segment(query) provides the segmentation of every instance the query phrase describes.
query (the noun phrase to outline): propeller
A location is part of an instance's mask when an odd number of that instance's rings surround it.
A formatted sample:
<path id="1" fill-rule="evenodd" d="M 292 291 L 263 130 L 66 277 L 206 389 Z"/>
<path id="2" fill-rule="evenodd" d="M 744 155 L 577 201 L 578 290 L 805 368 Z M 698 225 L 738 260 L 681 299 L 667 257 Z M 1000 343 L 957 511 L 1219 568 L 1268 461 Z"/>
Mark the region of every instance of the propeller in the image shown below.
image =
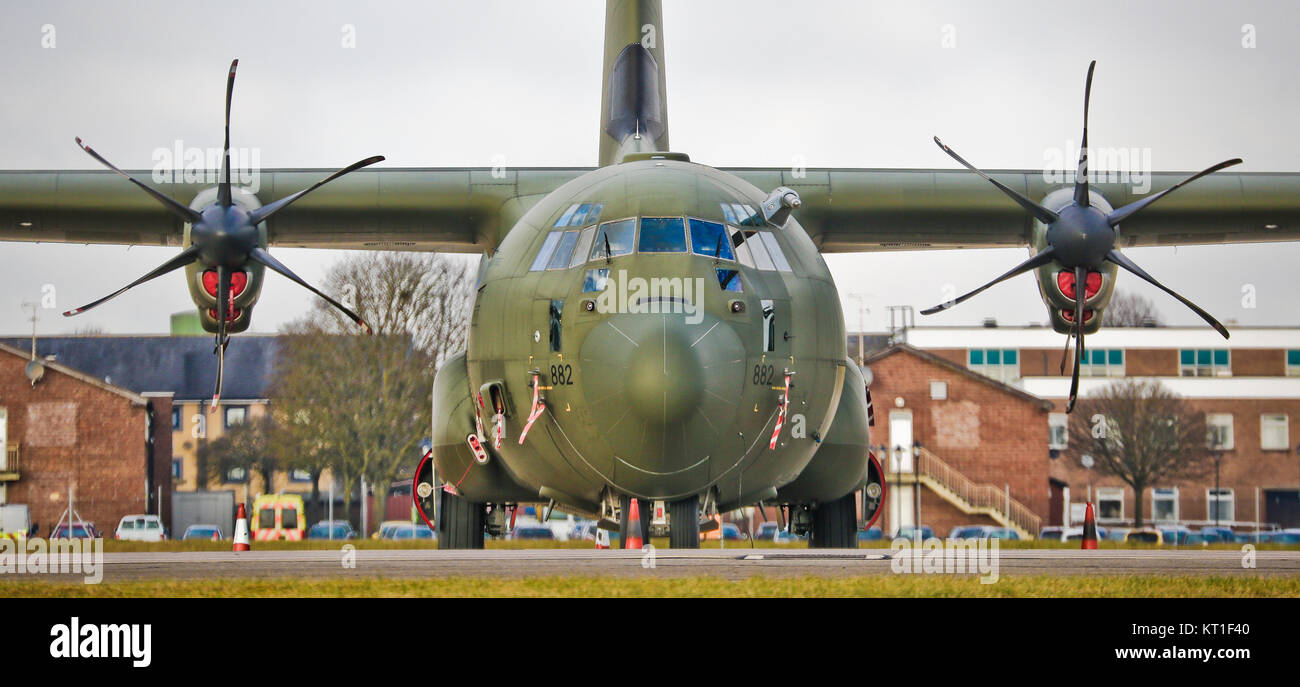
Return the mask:
<path id="1" fill-rule="evenodd" d="M 199 211 L 184 205 L 126 173 L 108 161 L 78 137 L 75 142 L 91 157 L 145 191 L 178 219 L 191 225 L 190 236 L 191 244 L 176 256 L 122 288 L 89 304 L 64 312 L 64 316 L 77 315 L 108 301 L 136 286 L 196 262 L 217 272 L 217 328 L 214 352 L 217 357 L 217 375 L 211 408 L 215 410 L 220 398 L 224 373 L 224 354 L 229 341 L 228 327 L 234 313 L 231 291 L 233 273 L 250 264 L 260 264 L 308 289 L 345 314 L 369 334 L 372 330 L 355 312 L 311 285 L 269 254 L 261 244 L 257 224 L 268 220 L 289 205 L 327 183 L 356 170 L 384 160 L 383 155 L 366 158 L 338 171 L 312 186 L 251 211 L 234 203 L 231 184 L 230 131 L 230 111 L 238 60 L 233 60 L 228 73 L 225 104 L 225 131 L 222 162 L 215 201 Z"/>
<path id="2" fill-rule="evenodd" d="M 1087 276 L 1109 262 L 1160 288 L 1191 309 L 1225 338 L 1230 337 L 1227 329 L 1206 311 L 1161 283 L 1118 250 L 1116 229 L 1118 225 L 1166 195 L 1199 178 L 1242 162 L 1239 158 L 1226 160 L 1188 177 L 1166 189 L 1107 213 L 1090 203 L 1088 183 L 1088 143 L 1087 122 L 1091 87 L 1096 60 L 1089 64 L 1085 89 L 1084 120 L 1080 154 L 1071 202 L 1056 210 L 1049 209 L 994 179 L 968 162 L 935 136 L 934 141 L 947 154 L 963 166 L 988 181 L 1022 207 L 1033 217 L 1047 226 L 1046 247 L 1020 264 L 989 282 L 957 298 L 922 311 L 923 316 L 938 313 L 961 303 L 998 283 L 1053 262 L 1058 263 L 1073 274 L 1075 287 L 1073 318 L 1075 343 L 1075 354 L 1067 412 L 1072 410 L 1077 399 L 1080 365 L 1085 350 L 1084 327 Z"/>

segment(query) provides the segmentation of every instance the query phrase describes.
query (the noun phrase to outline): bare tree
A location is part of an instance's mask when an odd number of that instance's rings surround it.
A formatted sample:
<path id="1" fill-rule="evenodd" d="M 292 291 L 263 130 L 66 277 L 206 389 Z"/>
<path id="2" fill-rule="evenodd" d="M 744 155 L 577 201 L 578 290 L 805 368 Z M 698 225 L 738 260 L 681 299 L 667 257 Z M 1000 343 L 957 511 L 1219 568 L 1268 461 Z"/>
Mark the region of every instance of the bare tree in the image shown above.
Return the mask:
<path id="1" fill-rule="evenodd" d="M 211 481 L 224 481 L 231 471 L 241 468 L 246 476 L 250 476 L 255 472 L 262 475 L 265 493 L 273 490 L 273 477 L 282 467 L 270 448 L 270 442 L 275 422 L 268 416 L 264 415 L 257 418 L 251 418 L 228 429 L 220 438 L 200 443 L 198 461 L 203 467 L 201 478 Z"/>
<path id="2" fill-rule="evenodd" d="M 1149 299 L 1134 292 L 1122 291 L 1116 293 L 1112 298 L 1103 315 L 1103 326 L 1112 327 L 1136 327 L 1145 326 L 1149 323 L 1159 326 L 1162 320 L 1153 302 Z"/>
<path id="3" fill-rule="evenodd" d="M 358 333 L 354 324 L 320 302 L 305 319 L 287 328 L 274 387 L 279 413 L 292 420 L 286 440 L 296 451 L 315 450 L 311 463 L 334 467 L 343 484 L 346 512 L 350 512 L 351 494 L 364 476 L 382 498 L 391 482 L 415 459 L 416 447 L 430 430 L 432 380 L 438 364 L 464 347 L 474 278 L 466 260 L 427 254 L 380 253 L 352 255 L 334 266 L 325 280 L 340 300 L 352 306 L 374 330 L 373 337 Z"/>
<path id="4" fill-rule="evenodd" d="M 1154 380 L 1122 379 L 1081 400 L 1070 417 L 1070 447 L 1067 453 L 1076 461 L 1086 454 L 1092 456 L 1099 472 L 1117 477 L 1132 488 L 1135 494 L 1134 526 L 1143 526 L 1143 502 L 1145 489 L 1163 482 L 1203 475 L 1208 466 L 1207 433 L 1204 414 L 1191 408 L 1185 401 Z"/>

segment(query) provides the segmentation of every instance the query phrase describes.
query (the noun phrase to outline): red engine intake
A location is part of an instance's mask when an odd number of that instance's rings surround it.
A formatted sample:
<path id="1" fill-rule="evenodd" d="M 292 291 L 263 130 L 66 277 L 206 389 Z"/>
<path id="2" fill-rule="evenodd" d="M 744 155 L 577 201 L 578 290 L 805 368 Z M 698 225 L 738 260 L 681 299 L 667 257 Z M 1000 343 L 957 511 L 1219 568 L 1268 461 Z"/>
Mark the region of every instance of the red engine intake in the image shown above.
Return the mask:
<path id="1" fill-rule="evenodd" d="M 1075 277 L 1073 271 L 1059 271 L 1056 280 L 1058 288 L 1065 297 L 1072 300 L 1076 297 L 1076 290 Z M 1103 279 L 1100 272 L 1092 271 L 1087 274 L 1085 282 L 1085 299 L 1091 299 L 1100 291 Z"/>

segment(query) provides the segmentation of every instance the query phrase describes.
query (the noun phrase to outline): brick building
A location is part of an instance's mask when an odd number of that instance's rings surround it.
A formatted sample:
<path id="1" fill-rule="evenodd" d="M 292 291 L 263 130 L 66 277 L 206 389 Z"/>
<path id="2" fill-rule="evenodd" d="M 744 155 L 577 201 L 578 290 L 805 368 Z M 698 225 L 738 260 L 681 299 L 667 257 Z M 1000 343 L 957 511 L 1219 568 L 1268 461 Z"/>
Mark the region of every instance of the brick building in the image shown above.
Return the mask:
<path id="1" fill-rule="evenodd" d="M 0 343 L 0 442 L 6 449 L 0 469 L 0 503 L 27 504 L 40 534 L 47 536 L 66 511 L 70 493 L 79 516 L 109 536 L 122 516 L 139 513 L 164 514 L 170 509 L 172 440 L 170 393 L 140 394 L 53 361 L 38 361 L 41 374 L 34 384 L 28 375 L 31 352 Z"/>
<path id="2" fill-rule="evenodd" d="M 880 525 L 887 534 L 916 523 L 919 493 L 920 524 L 931 526 L 938 536 L 946 535 L 954 526 L 975 524 L 1015 528 L 1024 536 L 1035 536 L 1049 507 L 1048 472 L 1048 417 L 1053 404 L 928 351 L 901 343 L 866 356 L 875 418 L 872 441 L 886 471 L 890 496 Z"/>
<path id="3" fill-rule="evenodd" d="M 1290 423 L 1292 417 L 1300 418 L 1300 328 L 1231 327 L 1232 339 L 1225 341 L 1208 327 L 1107 328 L 1091 336 L 1081 370 L 1080 396 L 1085 396 L 1122 377 L 1154 379 L 1206 414 L 1213 444 L 1222 457 L 1217 489 L 1213 472 L 1195 479 L 1172 480 L 1145 490 L 1141 518 L 1146 522 L 1200 526 L 1217 522 L 1242 529 L 1300 526 L 1300 429 Z M 1068 393 L 1070 366 L 1062 375 L 1060 367 L 1064 337 L 1045 327 L 916 327 L 898 337 L 950 365 L 973 371 L 1050 403 L 1054 408 L 1021 430 L 1029 452 L 1041 456 L 1045 470 L 1038 479 L 1049 495 L 1047 507 L 1040 498 L 1024 501 L 1048 524 L 1076 523 L 1082 502 L 1096 502 L 1100 523 L 1120 526 L 1134 523 L 1134 492 L 1116 478 L 1099 474 L 1063 456 L 1070 443 L 1064 406 Z M 1040 463 L 1009 456 L 986 458 L 994 462 L 977 478 L 1003 482 Z M 872 386 L 877 409 L 877 434 L 891 397 Z"/>

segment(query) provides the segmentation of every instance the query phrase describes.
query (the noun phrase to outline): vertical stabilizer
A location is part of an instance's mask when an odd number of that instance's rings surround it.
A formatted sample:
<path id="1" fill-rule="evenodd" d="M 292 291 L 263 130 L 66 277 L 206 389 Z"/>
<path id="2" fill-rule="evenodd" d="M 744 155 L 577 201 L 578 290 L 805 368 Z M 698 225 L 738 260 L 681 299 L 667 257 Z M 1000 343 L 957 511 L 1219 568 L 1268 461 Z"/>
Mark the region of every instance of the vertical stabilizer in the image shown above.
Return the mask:
<path id="1" fill-rule="evenodd" d="M 628 152 L 668 151 L 668 135 L 661 3 L 657 0 L 607 0 L 606 12 L 599 159 L 600 166 L 619 163 Z"/>

